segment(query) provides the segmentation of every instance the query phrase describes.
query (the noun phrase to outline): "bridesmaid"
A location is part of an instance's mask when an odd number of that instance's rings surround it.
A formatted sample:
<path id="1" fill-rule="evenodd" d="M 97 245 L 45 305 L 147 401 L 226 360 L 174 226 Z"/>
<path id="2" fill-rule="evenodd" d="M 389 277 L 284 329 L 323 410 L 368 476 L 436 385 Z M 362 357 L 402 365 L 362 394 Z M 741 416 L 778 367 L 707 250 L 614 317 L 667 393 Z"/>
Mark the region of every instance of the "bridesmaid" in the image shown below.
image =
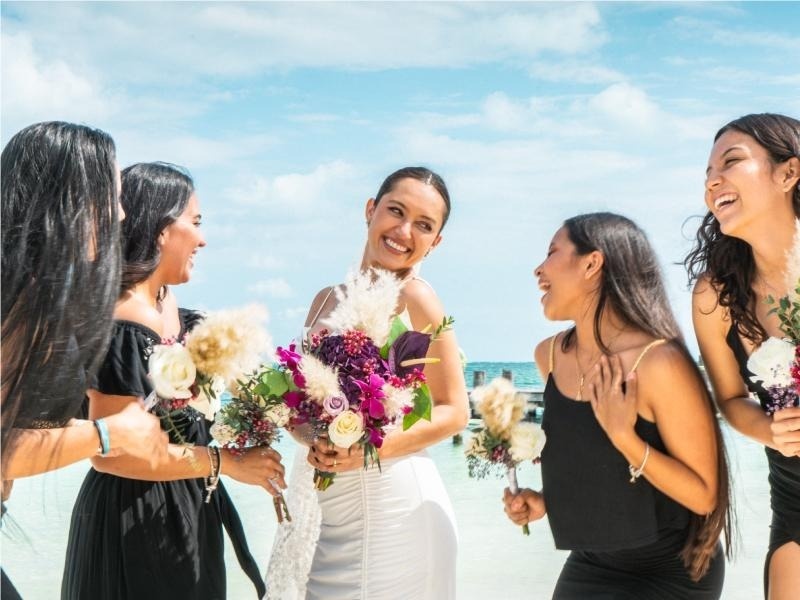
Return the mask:
<path id="1" fill-rule="evenodd" d="M 210 424 L 201 413 L 188 406 L 171 417 L 183 440 L 179 440 L 172 431 L 168 457 L 155 466 L 131 456 L 94 458 L 74 506 L 62 585 L 62 599 L 169 600 L 186 597 L 195 600 L 219 600 L 227 597 L 222 526 L 227 530 L 242 568 L 255 585 L 254 595 L 261 598 L 265 592 L 259 569 L 248 549 L 239 517 L 222 483 L 212 492 L 205 478 L 215 479 L 221 473 L 275 493 L 269 479 L 275 477 L 284 486 L 280 457 L 274 450 L 252 449 L 240 457 L 208 447 Z M 191 178 L 180 168 L 162 163 L 136 164 L 122 172 L 122 203 L 127 215 L 123 232 L 123 260 L 122 289 L 114 311 L 115 322 L 109 351 L 89 392 L 89 413 L 95 419 L 120 410 L 152 390 L 146 371 L 152 345 L 183 336 L 201 316 L 179 308 L 166 286 L 186 283 L 190 278 L 195 255 L 204 245 L 198 199 Z M 190 448 L 175 442 L 186 440 Z"/>
<path id="2" fill-rule="evenodd" d="M 536 269 L 545 317 L 575 323 L 569 329 L 541 342 L 535 349 L 536 364 L 546 380 L 543 426 L 548 438 L 541 456 L 543 491 L 523 490 L 516 496 L 505 490 L 505 511 L 519 525 L 547 516 L 557 547 L 571 550 L 555 587 L 554 599 L 600 598 L 673 599 L 719 599 L 724 579 L 724 559 L 719 541 L 722 530 L 728 534 L 729 495 L 727 467 L 719 428 L 704 381 L 686 348 L 668 302 L 656 257 L 644 233 L 629 219 L 607 212 L 570 217 L 554 235 L 545 260 Z"/>
<path id="3" fill-rule="evenodd" d="M 685 261 L 691 280 L 696 281 L 693 299 L 693 321 L 701 353 L 722 413 L 736 430 L 764 445 L 768 462 L 771 505 L 773 513 L 764 572 L 765 596 L 771 600 L 794 600 L 800 593 L 800 406 L 778 409 L 770 417 L 772 400 L 764 387 L 754 382 L 747 366 L 748 357 L 771 337 L 782 337 L 778 319 L 764 300 L 769 295 L 780 297 L 787 293 L 787 273 L 791 268 L 797 277 L 800 265 L 789 263 L 788 253 L 796 233 L 796 221 L 800 216 L 800 120 L 777 114 L 750 114 L 728 123 L 716 134 L 706 171 L 705 200 L 708 211 L 697 233 L 697 243 Z"/>

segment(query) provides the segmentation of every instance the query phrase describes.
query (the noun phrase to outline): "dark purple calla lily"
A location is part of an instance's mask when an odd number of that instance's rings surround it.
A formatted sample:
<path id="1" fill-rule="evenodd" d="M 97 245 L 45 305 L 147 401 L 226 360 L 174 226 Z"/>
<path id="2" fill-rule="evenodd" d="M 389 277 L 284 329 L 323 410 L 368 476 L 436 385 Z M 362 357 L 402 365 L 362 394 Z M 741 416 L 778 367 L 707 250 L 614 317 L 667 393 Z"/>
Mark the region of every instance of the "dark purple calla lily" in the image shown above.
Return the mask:
<path id="1" fill-rule="evenodd" d="M 408 360 L 425 358 L 429 347 L 431 338 L 430 334 L 423 333 L 415 331 L 406 331 L 399 336 L 389 349 L 388 360 L 390 371 L 400 377 L 404 377 L 415 369 L 415 366 L 402 367 L 401 363 Z"/>

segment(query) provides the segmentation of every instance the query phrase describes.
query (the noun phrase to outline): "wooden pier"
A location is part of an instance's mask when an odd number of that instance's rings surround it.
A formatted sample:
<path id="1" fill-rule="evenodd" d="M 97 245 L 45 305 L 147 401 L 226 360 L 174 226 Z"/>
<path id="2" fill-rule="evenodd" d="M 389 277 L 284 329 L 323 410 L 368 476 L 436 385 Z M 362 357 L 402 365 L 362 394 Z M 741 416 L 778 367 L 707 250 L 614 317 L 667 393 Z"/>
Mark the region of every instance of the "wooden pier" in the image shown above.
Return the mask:
<path id="1" fill-rule="evenodd" d="M 523 396 L 526 402 L 526 420 L 540 422 L 544 407 L 543 396 L 543 389 L 517 389 L 517 396 Z M 469 391 L 471 418 L 477 419 L 481 417 L 476 413 L 473 399 L 472 398 L 472 389 L 482 386 L 486 384 L 484 371 L 473 371 L 473 384 Z M 502 376 L 513 383 L 513 373 L 509 370 L 502 370 Z"/>

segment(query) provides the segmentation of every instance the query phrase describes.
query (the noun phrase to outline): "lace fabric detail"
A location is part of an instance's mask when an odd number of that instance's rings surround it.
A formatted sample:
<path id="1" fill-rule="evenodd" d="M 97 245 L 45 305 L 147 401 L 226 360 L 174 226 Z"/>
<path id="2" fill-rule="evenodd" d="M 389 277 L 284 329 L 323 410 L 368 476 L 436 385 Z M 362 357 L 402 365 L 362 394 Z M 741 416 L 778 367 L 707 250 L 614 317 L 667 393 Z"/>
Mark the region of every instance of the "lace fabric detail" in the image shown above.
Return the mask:
<path id="1" fill-rule="evenodd" d="M 303 600 L 306 596 L 306 584 L 320 532 L 321 512 L 313 482 L 313 468 L 306 460 L 307 450 L 304 446 L 298 445 L 290 477 L 286 498 L 293 520 L 284 522 L 278 526 L 266 575 L 267 591 L 267 600 Z"/>

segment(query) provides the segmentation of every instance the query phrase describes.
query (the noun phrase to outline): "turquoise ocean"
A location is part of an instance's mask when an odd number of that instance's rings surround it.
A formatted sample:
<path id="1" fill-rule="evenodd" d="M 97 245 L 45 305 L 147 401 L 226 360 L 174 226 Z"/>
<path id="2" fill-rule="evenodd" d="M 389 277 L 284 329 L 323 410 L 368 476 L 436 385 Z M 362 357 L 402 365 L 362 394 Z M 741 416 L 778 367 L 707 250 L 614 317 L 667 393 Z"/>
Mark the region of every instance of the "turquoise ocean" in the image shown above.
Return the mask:
<path id="1" fill-rule="evenodd" d="M 567 553 L 555 550 L 546 519 L 531 525 L 531 536 L 527 537 L 504 516 L 501 500 L 505 479 L 470 480 L 467 475 L 462 446 L 447 440 L 429 449 L 450 492 L 459 525 L 458 596 L 460 600 L 491 600 L 498 598 L 513 600 L 548 599 Z M 23 534 L 2 537 L 2 565 L 26 600 L 51 600 L 59 597 L 69 519 L 74 500 L 89 465 L 85 462 L 52 473 L 17 481 L 8 505 L 11 515 Z M 731 467 L 738 520 L 737 549 L 733 562 L 728 564 L 723 598 L 727 600 L 755 600 L 762 597 L 762 572 L 770 518 L 766 461 L 762 447 L 723 426 Z M 264 490 L 227 480 L 226 485 L 240 512 L 252 552 L 265 572 L 267 567 L 276 526 L 271 500 Z M 485 371 L 486 383 L 506 370 L 511 371 L 515 385 L 521 389 L 540 389 L 543 383 L 532 363 L 475 362 L 466 365 L 465 376 L 469 388 L 472 384 L 475 371 Z M 255 597 L 252 586 L 238 567 L 232 549 L 228 544 L 227 555 L 229 600 L 249 600 Z M 520 485 L 538 489 L 542 483 L 538 467 L 526 464 L 519 471 Z M 288 472 L 295 454 L 295 444 L 287 435 L 275 448 L 282 453 Z"/>

